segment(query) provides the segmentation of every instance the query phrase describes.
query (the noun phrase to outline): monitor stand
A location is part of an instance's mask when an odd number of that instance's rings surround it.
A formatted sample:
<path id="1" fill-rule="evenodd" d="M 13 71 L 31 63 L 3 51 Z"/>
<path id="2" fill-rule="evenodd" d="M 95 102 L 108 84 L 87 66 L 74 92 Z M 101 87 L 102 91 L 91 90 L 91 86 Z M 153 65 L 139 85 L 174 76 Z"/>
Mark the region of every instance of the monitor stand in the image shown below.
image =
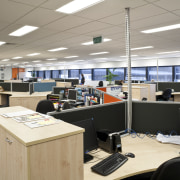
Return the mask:
<path id="1" fill-rule="evenodd" d="M 85 163 L 93 159 L 93 156 L 89 154 L 84 154 L 84 163 Z"/>

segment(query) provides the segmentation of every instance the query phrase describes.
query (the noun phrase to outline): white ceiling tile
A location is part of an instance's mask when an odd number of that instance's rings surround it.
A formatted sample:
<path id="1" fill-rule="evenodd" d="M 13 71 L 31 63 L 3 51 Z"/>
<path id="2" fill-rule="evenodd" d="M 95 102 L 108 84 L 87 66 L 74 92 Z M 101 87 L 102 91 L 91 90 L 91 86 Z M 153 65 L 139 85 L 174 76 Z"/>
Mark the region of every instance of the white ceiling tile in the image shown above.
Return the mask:
<path id="1" fill-rule="evenodd" d="M 67 15 L 57 13 L 51 10 L 46 9 L 42 8 L 38 8 L 36 9 L 35 9 L 26 15 L 19 19 L 20 20 L 15 23 L 26 24 L 28 24 L 40 27 L 44 25 L 46 25 L 65 16 Z"/>
<path id="2" fill-rule="evenodd" d="M 33 6 L 37 6 L 45 2 L 45 0 L 10 0 L 8 1 L 19 3 L 25 4 Z"/>
<path id="3" fill-rule="evenodd" d="M 160 0 L 156 2 L 153 3 L 156 5 L 160 7 L 170 11 L 175 10 L 176 10 L 180 9 L 180 0 Z"/>
<path id="4" fill-rule="evenodd" d="M 96 21 L 92 22 L 91 22 L 84 25 L 82 25 L 78 27 L 76 27 L 72 29 L 67 30 L 67 32 L 70 32 L 79 34 L 83 34 L 96 31 L 99 30 L 110 27 L 110 25 L 108 24 L 103 23 Z"/>
<path id="5" fill-rule="evenodd" d="M 72 29 L 87 23 L 91 21 L 91 20 L 86 19 L 84 18 L 78 17 L 71 15 L 64 17 L 59 20 L 56 21 L 48 24 L 49 25 L 44 26 L 45 28 L 50 29 L 55 29 L 60 31 L 64 31 L 70 29 Z"/>
<path id="6" fill-rule="evenodd" d="M 33 9 L 31 8 L 33 7 L 29 6 L 23 4 L 12 2 L 5 0 L 1 0 L 0 11 L 0 21 L 5 21 L 10 23 L 16 20 L 17 20 L 22 17 L 26 14 L 30 12 Z"/>

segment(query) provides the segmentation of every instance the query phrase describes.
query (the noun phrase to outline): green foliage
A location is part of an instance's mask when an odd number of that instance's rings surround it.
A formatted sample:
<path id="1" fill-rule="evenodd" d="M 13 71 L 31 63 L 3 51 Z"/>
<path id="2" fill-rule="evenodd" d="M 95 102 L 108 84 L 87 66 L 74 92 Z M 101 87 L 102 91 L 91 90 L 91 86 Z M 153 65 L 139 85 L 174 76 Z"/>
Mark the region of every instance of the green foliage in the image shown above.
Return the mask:
<path id="1" fill-rule="evenodd" d="M 113 74 L 108 68 L 108 75 L 102 76 L 107 78 L 105 79 L 110 82 L 109 83 L 110 85 L 112 82 L 113 77 L 117 77 L 118 75 Z M 114 72 L 116 68 L 114 68 L 113 71 Z"/>

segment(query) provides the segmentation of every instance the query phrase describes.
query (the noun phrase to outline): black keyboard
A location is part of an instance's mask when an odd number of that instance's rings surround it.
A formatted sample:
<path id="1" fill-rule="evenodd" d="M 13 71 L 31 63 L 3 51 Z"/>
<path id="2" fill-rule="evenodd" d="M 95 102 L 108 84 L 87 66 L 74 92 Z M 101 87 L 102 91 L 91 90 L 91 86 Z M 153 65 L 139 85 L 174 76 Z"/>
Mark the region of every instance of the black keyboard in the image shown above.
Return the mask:
<path id="1" fill-rule="evenodd" d="M 91 167 L 91 168 L 93 171 L 102 175 L 105 176 L 113 172 L 125 163 L 128 159 L 127 157 L 117 152 L 118 153 L 115 153 L 102 160 L 102 161 Z"/>

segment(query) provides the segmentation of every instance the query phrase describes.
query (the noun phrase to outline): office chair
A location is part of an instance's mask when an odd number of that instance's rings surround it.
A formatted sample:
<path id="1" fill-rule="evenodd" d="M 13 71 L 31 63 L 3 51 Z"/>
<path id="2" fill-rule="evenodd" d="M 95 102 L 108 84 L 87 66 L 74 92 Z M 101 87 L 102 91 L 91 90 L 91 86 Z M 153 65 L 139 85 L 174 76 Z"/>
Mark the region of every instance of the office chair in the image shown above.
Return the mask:
<path id="1" fill-rule="evenodd" d="M 153 174 L 150 180 L 179 180 L 180 178 L 180 157 L 176 157 L 176 158 L 171 159 L 165 162 L 161 165 L 158 168 Z"/>
<path id="2" fill-rule="evenodd" d="M 36 112 L 37 112 L 45 114 L 47 114 L 47 112 L 55 111 L 55 109 L 52 101 L 48 100 L 42 100 L 40 101 L 39 101 L 38 105 L 37 103 Z"/>
<path id="3" fill-rule="evenodd" d="M 62 108 L 64 110 L 72 108 L 71 107 L 69 102 L 67 101 L 65 101 Z"/>
<path id="4" fill-rule="evenodd" d="M 98 87 L 103 87 L 103 81 L 99 81 L 97 88 Z"/>
<path id="5" fill-rule="evenodd" d="M 171 96 L 172 90 L 169 88 L 168 88 L 164 90 L 162 96 L 159 96 L 161 97 L 157 99 L 160 101 L 168 101 Z"/>

